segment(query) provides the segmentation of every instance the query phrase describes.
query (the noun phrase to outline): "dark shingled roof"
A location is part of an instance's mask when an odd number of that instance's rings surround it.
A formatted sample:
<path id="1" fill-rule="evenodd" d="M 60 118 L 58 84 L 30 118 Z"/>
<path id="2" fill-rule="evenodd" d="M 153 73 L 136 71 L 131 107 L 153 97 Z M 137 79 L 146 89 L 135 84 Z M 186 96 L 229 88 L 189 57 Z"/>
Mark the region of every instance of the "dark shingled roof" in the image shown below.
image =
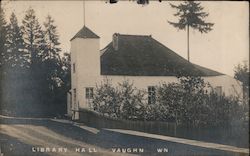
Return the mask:
<path id="1" fill-rule="evenodd" d="M 191 63 L 174 52 L 150 36 L 127 35 L 115 34 L 118 35 L 118 50 L 114 50 L 112 42 L 107 45 L 103 50 L 103 54 L 101 56 L 101 75 L 116 75 L 139 76 L 182 76 L 186 75 L 193 76 L 213 76 L 222 75 L 224 74 L 199 66 Z"/>
<path id="2" fill-rule="evenodd" d="M 76 38 L 101 38 L 95 34 L 95 33 L 85 26 L 70 40 L 70 41 Z"/>

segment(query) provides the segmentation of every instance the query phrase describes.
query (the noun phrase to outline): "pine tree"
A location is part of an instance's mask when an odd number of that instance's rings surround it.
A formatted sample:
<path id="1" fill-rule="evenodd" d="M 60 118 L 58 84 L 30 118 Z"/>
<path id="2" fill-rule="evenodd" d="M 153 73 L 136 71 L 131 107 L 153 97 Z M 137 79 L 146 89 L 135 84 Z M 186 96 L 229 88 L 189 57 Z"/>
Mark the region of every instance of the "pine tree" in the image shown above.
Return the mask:
<path id="1" fill-rule="evenodd" d="M 57 28 L 54 24 L 54 21 L 50 15 L 48 15 L 46 19 L 46 22 L 44 22 L 44 29 L 45 27 L 44 33 L 45 45 L 44 50 L 42 54 L 42 58 L 44 66 L 43 66 L 45 71 L 46 71 L 48 82 L 50 85 L 49 89 L 53 90 L 53 88 L 57 87 L 58 83 L 57 81 L 59 80 L 58 77 L 59 71 L 61 67 L 60 66 L 60 59 L 59 54 L 61 51 L 60 47 L 58 46 L 60 45 L 58 31 L 57 33 Z"/>
<path id="2" fill-rule="evenodd" d="M 203 11 L 204 8 L 201 6 L 199 2 L 189 1 L 185 1 L 185 2 L 178 5 L 176 5 L 170 4 L 172 8 L 173 8 L 177 9 L 177 13 L 173 15 L 178 17 L 180 17 L 179 18 L 178 22 L 173 22 L 167 21 L 176 28 L 182 30 L 186 30 L 187 28 L 187 49 L 188 61 L 190 61 L 189 46 L 189 28 L 194 28 L 192 29 L 197 30 L 201 33 L 207 33 L 212 30 L 212 28 L 214 24 L 213 23 L 205 22 L 205 20 L 204 20 L 209 14 Z"/>
<path id="3" fill-rule="evenodd" d="M 44 24 L 45 30 L 44 32 L 46 45 L 47 49 L 47 55 L 43 56 L 44 59 L 54 59 L 58 58 L 59 54 L 59 52 L 62 50 L 59 47 L 60 43 L 59 42 L 59 36 L 57 31 L 57 27 L 54 25 L 54 21 L 50 15 L 48 15 Z"/>
<path id="4" fill-rule="evenodd" d="M 4 11 L 2 7 L 1 0 L 0 2 L 0 62 L 1 74 L 2 72 L 3 66 L 6 61 L 5 62 L 6 56 L 5 57 L 6 53 L 6 49 L 5 47 L 6 37 L 6 28 L 7 24 L 5 19 L 5 15 Z"/>
<path id="5" fill-rule="evenodd" d="M 29 8 L 26 12 L 26 14 L 22 22 L 23 26 L 22 29 L 25 46 L 25 50 L 29 55 L 29 57 L 30 67 L 33 68 L 41 62 L 41 54 L 43 50 L 44 44 L 45 44 L 44 39 L 43 30 L 42 32 L 41 26 L 38 21 L 38 20 L 35 15 L 35 11 L 31 8 Z"/>
<path id="6" fill-rule="evenodd" d="M 0 108 L 0 113 L 2 113 L 5 108 L 4 97 L 4 87 L 2 87 L 4 83 L 4 72 L 5 56 L 6 51 L 5 47 L 6 33 L 6 23 L 5 18 L 4 11 L 2 7 L 2 1 L 0 1 L 0 87 L 1 85 L 0 90 L 0 103 L 1 107 Z"/>
<path id="7" fill-rule="evenodd" d="M 66 93 L 63 88 L 64 88 L 63 79 L 64 78 L 63 63 L 61 60 L 59 55 L 61 51 L 58 32 L 55 23 L 53 19 L 50 15 L 48 15 L 45 22 L 44 23 L 44 37 L 45 45 L 42 52 L 42 69 L 41 69 L 44 73 L 46 80 L 46 84 L 43 85 L 46 86 L 47 84 L 47 93 L 51 100 L 50 103 L 50 109 L 52 109 L 57 112 L 61 112 L 62 111 L 64 107 L 62 99 L 64 99 L 64 97 L 63 97 Z"/>
<path id="8" fill-rule="evenodd" d="M 27 97 L 28 101 L 34 101 L 29 103 L 32 105 L 33 112 L 39 112 L 43 114 L 44 115 L 48 113 L 47 111 L 49 110 L 48 105 L 50 104 L 50 100 L 48 87 L 46 75 L 46 71 L 43 68 L 42 55 L 44 52 L 46 44 L 45 45 L 44 33 L 40 24 L 35 14 L 35 11 L 31 8 L 29 8 L 26 12 L 24 19 L 22 20 L 22 24 L 23 24 L 21 29 L 23 34 L 24 44 L 24 50 L 28 55 L 28 59 L 29 67 L 26 76 L 29 81 L 28 86 L 28 90 L 30 90 L 33 92 L 29 92 L 29 97 Z"/>
<path id="9" fill-rule="evenodd" d="M 24 44 L 22 32 L 19 26 L 18 27 L 18 22 L 15 14 L 13 13 L 12 13 L 10 18 L 10 22 L 7 27 L 6 45 L 8 57 L 8 64 L 12 67 L 16 67 L 16 68 L 20 67 L 24 67 L 27 66 L 27 62 L 26 55 L 24 52 Z"/>

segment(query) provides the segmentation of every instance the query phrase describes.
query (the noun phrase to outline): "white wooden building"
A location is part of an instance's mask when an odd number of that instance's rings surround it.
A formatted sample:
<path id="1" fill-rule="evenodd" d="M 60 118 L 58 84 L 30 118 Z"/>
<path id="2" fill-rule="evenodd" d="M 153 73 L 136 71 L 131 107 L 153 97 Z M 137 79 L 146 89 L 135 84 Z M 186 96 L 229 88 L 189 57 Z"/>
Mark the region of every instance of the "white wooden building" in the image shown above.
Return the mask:
<path id="1" fill-rule="evenodd" d="M 127 80 L 133 82 L 134 86 L 140 89 L 148 91 L 162 82 L 168 83 L 177 82 L 176 75 L 186 75 L 201 76 L 205 81 L 209 82 L 214 89 L 220 94 L 224 94 L 227 96 L 237 96 L 242 97 L 243 90 L 241 82 L 230 76 L 191 63 L 186 60 L 156 40 L 151 36 L 129 35 L 125 35 L 116 33 L 113 35 L 113 39 L 104 49 L 100 50 L 100 37 L 88 28 L 85 25 L 71 40 L 71 89 L 68 93 L 68 115 L 74 119 L 78 119 L 79 115 L 77 111 L 81 108 L 89 109 L 91 104 L 91 100 L 95 86 L 101 83 L 105 79 L 109 79 L 114 84 Z"/>

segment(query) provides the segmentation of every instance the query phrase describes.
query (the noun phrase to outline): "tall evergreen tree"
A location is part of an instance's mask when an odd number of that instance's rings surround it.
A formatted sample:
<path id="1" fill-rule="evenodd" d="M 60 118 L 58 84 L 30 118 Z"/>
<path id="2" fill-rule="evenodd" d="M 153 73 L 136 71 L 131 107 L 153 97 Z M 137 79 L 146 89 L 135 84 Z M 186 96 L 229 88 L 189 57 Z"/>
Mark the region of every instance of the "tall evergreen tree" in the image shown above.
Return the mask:
<path id="1" fill-rule="evenodd" d="M 3 93 L 4 93 L 3 87 L 2 87 L 4 83 L 4 67 L 3 67 L 5 63 L 5 55 L 6 51 L 5 47 L 6 33 L 6 23 L 5 18 L 4 11 L 2 7 L 2 1 L 0 1 L 0 87 L 1 85 L 0 90 L 0 103 L 1 107 L 0 108 L 1 114 L 5 106 L 4 105 L 3 97 L 4 97 Z"/>
<path id="2" fill-rule="evenodd" d="M 66 93 L 65 88 L 66 90 L 68 83 L 64 80 L 68 78 L 67 77 L 68 73 L 65 72 L 68 70 L 65 66 L 65 58 L 64 56 L 62 61 L 59 54 L 62 52 L 61 51 L 58 32 L 53 18 L 49 15 L 48 15 L 45 22 L 44 23 L 44 36 L 45 44 L 44 49 L 42 55 L 42 59 L 43 63 L 42 70 L 44 71 L 44 75 L 46 75 L 46 81 L 48 94 L 47 94 L 50 98 L 51 99 L 50 103 L 50 109 L 51 109 L 55 110 L 53 111 L 58 113 L 62 112 L 65 113 L 66 103 L 63 101 L 66 101 L 65 96 Z"/>
<path id="3" fill-rule="evenodd" d="M 58 31 L 57 33 L 57 28 L 54 24 L 54 21 L 50 15 L 48 15 L 45 22 L 44 23 L 45 30 L 44 33 L 45 41 L 47 46 L 46 51 L 47 53 L 42 57 L 46 60 L 47 59 L 58 59 L 59 54 L 61 50 L 59 46 L 60 45 Z"/>
<path id="4" fill-rule="evenodd" d="M 44 36 L 46 47 L 45 45 L 44 50 L 42 56 L 44 70 L 46 71 L 47 77 L 48 82 L 50 90 L 53 90 L 56 86 L 57 88 L 59 81 L 58 83 L 59 77 L 58 78 L 60 70 L 60 62 L 61 64 L 59 54 L 61 51 L 60 47 L 58 46 L 60 45 L 58 31 L 57 33 L 57 28 L 54 23 L 54 21 L 50 15 L 48 15 L 45 22 L 44 23 L 44 28 L 45 28 L 44 32 Z"/>
<path id="5" fill-rule="evenodd" d="M 5 49 L 6 37 L 6 32 L 7 34 L 6 30 L 7 24 L 5 19 L 5 15 L 4 11 L 2 7 L 2 3 L 0 0 L 0 62 L 1 74 L 2 72 L 3 66 L 5 62 L 6 48 Z"/>
<path id="6" fill-rule="evenodd" d="M 50 101 L 49 92 L 47 83 L 46 72 L 43 68 L 42 55 L 44 52 L 46 44 L 45 43 L 44 37 L 44 33 L 40 24 L 35 14 L 35 11 L 31 8 L 29 8 L 26 12 L 24 19 L 22 21 L 22 30 L 25 48 L 24 49 L 25 52 L 28 53 L 29 69 L 25 77 L 29 80 L 28 84 L 29 96 L 30 105 L 32 105 L 33 112 L 38 112 L 44 115 L 48 113 L 49 107 L 48 109 L 49 102 L 47 101 Z"/>
<path id="7" fill-rule="evenodd" d="M 201 6 L 199 2 L 190 1 L 186 1 L 178 5 L 174 5 L 170 3 L 171 7 L 177 10 L 177 13 L 173 15 L 178 17 L 180 17 L 179 18 L 178 22 L 173 22 L 167 21 L 176 28 L 182 30 L 187 30 L 187 51 L 188 61 L 190 61 L 189 42 L 189 29 L 192 28 L 195 30 L 197 30 L 202 33 L 207 33 L 212 30 L 212 28 L 214 24 L 213 23 L 205 22 L 205 19 L 209 14 L 203 11 L 204 8 Z"/>
<path id="8" fill-rule="evenodd" d="M 6 47 L 7 48 L 8 60 L 8 64 L 12 67 L 16 67 L 16 68 L 20 67 L 24 67 L 27 66 L 27 58 L 26 60 L 27 55 L 24 52 L 24 44 L 22 32 L 19 26 L 18 27 L 18 22 L 15 14 L 13 13 L 12 13 L 10 18 L 10 22 L 7 27 Z"/>
<path id="9" fill-rule="evenodd" d="M 35 11 L 31 8 L 29 8 L 26 12 L 26 14 L 22 22 L 23 26 L 22 29 L 25 46 L 25 51 L 29 54 L 30 58 L 30 67 L 32 68 L 36 66 L 41 60 L 41 54 L 43 49 L 44 43 L 44 37 L 43 32 L 39 23 L 38 20 L 35 15 Z"/>

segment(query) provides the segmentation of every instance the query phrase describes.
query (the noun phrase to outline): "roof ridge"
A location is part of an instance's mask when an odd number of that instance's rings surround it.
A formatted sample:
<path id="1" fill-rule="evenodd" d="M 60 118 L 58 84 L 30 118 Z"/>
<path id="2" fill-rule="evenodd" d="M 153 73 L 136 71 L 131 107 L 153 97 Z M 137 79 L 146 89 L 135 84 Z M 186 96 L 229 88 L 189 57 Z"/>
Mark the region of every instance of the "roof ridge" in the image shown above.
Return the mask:
<path id="1" fill-rule="evenodd" d="M 128 36 L 141 37 L 152 37 L 152 35 L 139 35 L 127 34 L 115 33 L 113 34 L 118 34 L 120 36 Z"/>

